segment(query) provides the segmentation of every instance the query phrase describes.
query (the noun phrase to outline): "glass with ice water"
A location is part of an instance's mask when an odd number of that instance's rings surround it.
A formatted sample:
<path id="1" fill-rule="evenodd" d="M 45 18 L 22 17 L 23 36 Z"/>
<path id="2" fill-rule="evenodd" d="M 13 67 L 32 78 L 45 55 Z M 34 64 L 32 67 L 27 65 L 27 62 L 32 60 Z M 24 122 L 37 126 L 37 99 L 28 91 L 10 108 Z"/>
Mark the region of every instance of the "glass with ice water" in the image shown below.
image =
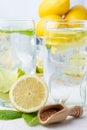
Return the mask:
<path id="1" fill-rule="evenodd" d="M 22 75 L 26 73 L 27 74 L 34 74 L 36 70 L 36 43 L 35 32 L 34 21 L 32 20 L 0 20 L 0 105 L 4 106 L 8 106 L 9 104 L 9 91 L 11 87 L 12 84 Z"/>
<path id="2" fill-rule="evenodd" d="M 65 104 L 69 106 L 74 105 L 79 105 L 83 106 L 84 98 L 82 98 L 80 91 L 81 86 L 82 82 L 83 76 L 87 71 L 87 21 L 58 21 L 60 22 L 47 21 L 46 23 L 45 32 L 44 43 L 45 47 L 44 64 L 44 77 L 48 85 L 49 85 L 50 93 L 55 102 L 61 103 Z"/>

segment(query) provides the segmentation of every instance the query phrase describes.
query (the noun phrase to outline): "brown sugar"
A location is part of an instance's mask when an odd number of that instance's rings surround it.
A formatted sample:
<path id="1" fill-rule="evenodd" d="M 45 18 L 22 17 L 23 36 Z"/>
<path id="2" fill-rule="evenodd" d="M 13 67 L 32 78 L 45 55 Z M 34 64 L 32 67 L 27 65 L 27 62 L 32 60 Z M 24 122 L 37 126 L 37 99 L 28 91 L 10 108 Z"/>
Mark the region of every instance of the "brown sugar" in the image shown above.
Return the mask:
<path id="1" fill-rule="evenodd" d="M 47 110 L 46 110 L 43 112 L 42 113 L 40 117 L 43 121 L 47 120 L 48 118 L 57 112 L 60 111 L 58 108 L 51 108 Z"/>

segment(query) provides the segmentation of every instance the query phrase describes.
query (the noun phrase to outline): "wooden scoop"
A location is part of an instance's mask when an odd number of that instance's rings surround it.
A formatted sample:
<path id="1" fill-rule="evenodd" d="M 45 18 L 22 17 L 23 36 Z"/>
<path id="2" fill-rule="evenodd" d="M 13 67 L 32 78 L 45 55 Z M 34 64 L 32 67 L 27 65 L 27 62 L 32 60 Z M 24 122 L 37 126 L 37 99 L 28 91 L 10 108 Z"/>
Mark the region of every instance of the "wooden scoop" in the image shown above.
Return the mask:
<path id="1" fill-rule="evenodd" d="M 53 123 L 61 122 L 65 120 L 67 116 L 70 116 L 79 117 L 83 114 L 83 110 L 82 107 L 79 106 L 75 106 L 71 108 L 68 108 L 64 106 L 61 104 L 54 104 L 52 105 L 48 105 L 43 107 L 38 111 L 38 115 L 39 121 L 41 124 L 45 125 Z"/>

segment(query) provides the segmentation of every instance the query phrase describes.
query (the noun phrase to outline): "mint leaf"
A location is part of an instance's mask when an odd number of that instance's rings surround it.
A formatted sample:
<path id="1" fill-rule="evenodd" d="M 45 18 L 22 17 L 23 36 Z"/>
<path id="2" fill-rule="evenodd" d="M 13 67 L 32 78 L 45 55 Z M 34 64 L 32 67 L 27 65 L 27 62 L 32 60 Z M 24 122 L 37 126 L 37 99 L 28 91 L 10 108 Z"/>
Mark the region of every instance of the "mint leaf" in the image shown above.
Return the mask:
<path id="1" fill-rule="evenodd" d="M 37 113 L 31 113 L 27 114 L 23 113 L 22 115 L 22 119 L 23 117 L 25 121 L 28 125 L 33 126 L 35 126 L 39 124 L 39 119 L 38 121 Z"/>
<path id="2" fill-rule="evenodd" d="M 0 119 L 3 120 L 10 120 L 18 118 L 21 118 L 22 117 L 22 113 L 20 112 L 15 111 L 11 110 L 0 110 Z"/>

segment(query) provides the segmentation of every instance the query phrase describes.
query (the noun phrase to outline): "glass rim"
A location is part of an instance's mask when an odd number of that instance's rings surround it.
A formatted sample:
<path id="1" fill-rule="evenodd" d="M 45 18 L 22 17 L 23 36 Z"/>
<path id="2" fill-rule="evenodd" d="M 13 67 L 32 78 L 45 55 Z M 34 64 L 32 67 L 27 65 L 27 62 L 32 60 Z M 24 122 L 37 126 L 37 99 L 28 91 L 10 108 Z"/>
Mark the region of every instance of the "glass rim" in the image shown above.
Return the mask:
<path id="1" fill-rule="evenodd" d="M 58 30 L 62 30 L 66 29 L 64 30 L 69 29 L 76 30 L 74 29 L 78 30 L 82 30 L 80 29 L 85 30 L 87 30 L 87 20 L 61 20 L 57 21 L 59 20 L 54 21 L 50 20 L 47 20 L 45 23 L 45 30 L 54 29 Z"/>
<path id="2" fill-rule="evenodd" d="M 0 22 L 30 22 L 28 21 L 32 22 L 36 22 L 35 21 L 34 19 L 0 19 Z"/>
<path id="3" fill-rule="evenodd" d="M 55 23 L 64 24 L 68 23 L 73 24 L 73 23 L 78 24 L 82 24 L 87 23 L 87 20 L 69 20 L 65 19 L 67 20 L 56 20 L 54 21 L 52 20 L 48 20 L 47 19 L 46 24 L 49 23 Z"/>
<path id="4" fill-rule="evenodd" d="M 35 21 L 32 19 L 27 20 L 29 19 L 25 20 L 18 19 L 20 20 L 13 20 L 5 19 L 7 20 L 1 19 L 0 20 L 0 30 L 26 30 L 31 29 L 35 31 Z"/>

